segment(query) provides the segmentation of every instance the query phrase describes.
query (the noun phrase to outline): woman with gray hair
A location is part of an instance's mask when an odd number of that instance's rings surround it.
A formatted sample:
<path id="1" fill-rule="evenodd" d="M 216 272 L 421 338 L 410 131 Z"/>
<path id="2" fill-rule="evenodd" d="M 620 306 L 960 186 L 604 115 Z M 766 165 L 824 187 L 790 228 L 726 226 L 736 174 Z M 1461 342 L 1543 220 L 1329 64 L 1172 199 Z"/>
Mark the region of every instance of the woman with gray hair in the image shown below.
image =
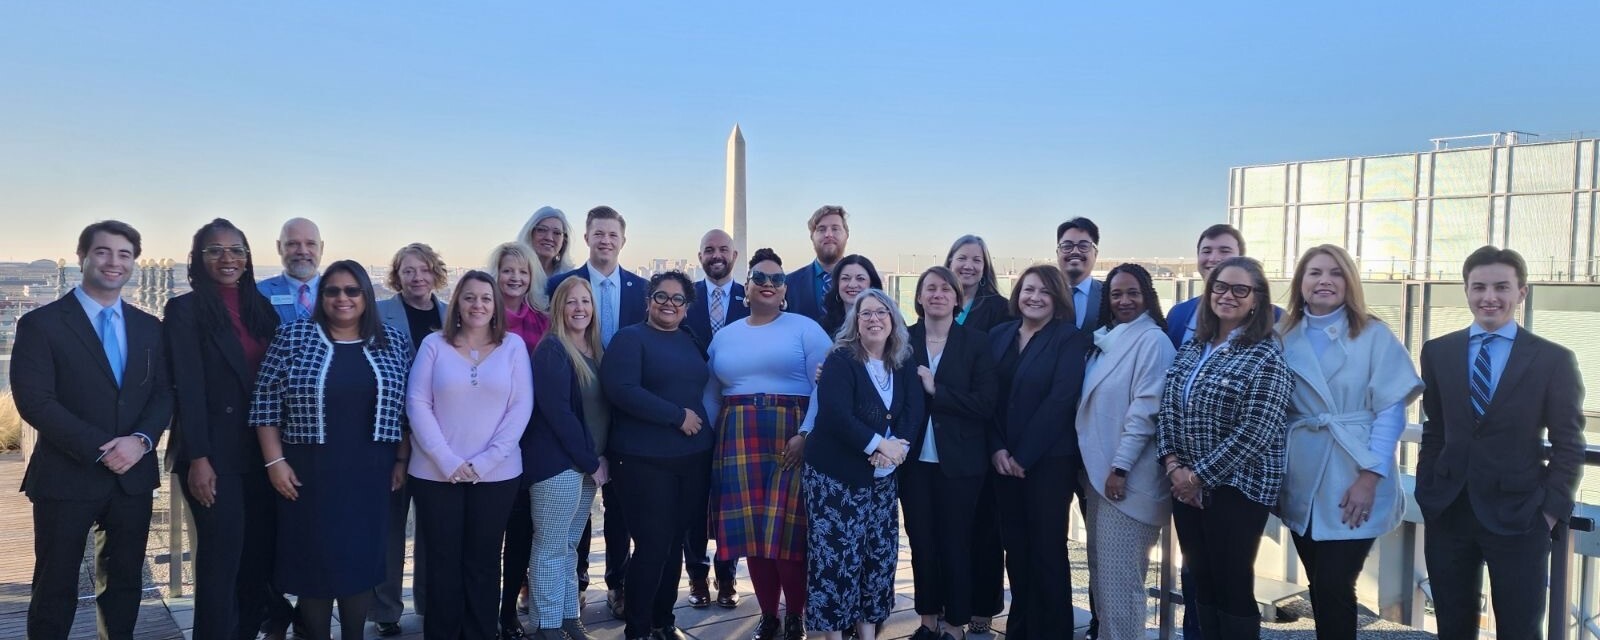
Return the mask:
<path id="1" fill-rule="evenodd" d="M 572 270 L 573 265 L 568 257 L 568 252 L 571 236 L 571 229 L 563 212 L 553 207 L 545 206 L 537 210 L 522 228 L 517 237 L 518 241 L 529 246 L 538 257 L 538 266 L 549 276 Z"/>
<path id="2" fill-rule="evenodd" d="M 893 301 L 880 289 L 868 289 L 857 297 L 818 378 L 816 427 L 808 433 L 804 486 L 809 526 L 807 535 L 808 587 L 807 627 L 825 632 L 830 640 L 841 640 L 845 629 L 854 627 L 862 640 L 874 640 L 877 626 L 887 619 L 893 607 L 898 543 L 897 487 L 894 472 L 921 439 L 926 420 L 924 396 L 907 328 Z"/>

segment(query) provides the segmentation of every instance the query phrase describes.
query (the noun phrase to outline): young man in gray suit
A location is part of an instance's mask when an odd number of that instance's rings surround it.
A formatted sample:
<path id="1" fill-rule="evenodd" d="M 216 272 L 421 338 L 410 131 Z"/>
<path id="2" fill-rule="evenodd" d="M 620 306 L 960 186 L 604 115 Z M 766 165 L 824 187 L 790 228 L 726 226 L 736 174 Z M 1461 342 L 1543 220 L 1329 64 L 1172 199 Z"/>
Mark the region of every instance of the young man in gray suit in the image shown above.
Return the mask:
<path id="1" fill-rule="evenodd" d="M 1424 421 L 1414 495 L 1425 520 L 1425 558 L 1433 590 L 1439 638 L 1477 637 L 1483 565 L 1494 583 L 1492 599 L 1499 638 L 1541 638 L 1540 620 L 1545 604 L 1548 564 L 1553 531 L 1570 516 L 1584 459 L 1582 385 L 1573 353 L 1518 326 L 1514 314 L 1527 296 L 1525 262 L 1517 252 L 1486 246 L 1468 256 L 1463 271 L 1473 326 L 1425 342 L 1421 355 Z"/>

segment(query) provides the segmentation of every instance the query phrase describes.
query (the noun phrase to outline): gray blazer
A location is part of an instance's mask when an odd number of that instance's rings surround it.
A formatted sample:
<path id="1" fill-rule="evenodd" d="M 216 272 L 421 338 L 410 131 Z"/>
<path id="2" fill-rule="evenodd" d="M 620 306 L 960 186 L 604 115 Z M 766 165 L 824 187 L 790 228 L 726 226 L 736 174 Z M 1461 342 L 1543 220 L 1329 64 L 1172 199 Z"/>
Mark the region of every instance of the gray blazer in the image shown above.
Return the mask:
<path id="1" fill-rule="evenodd" d="M 394 328 L 405 337 L 408 347 L 420 341 L 412 339 L 404 305 L 405 304 L 400 295 L 396 294 L 390 298 L 378 301 L 377 306 L 381 319 L 383 323 Z M 434 306 L 439 315 L 441 328 L 448 317 L 447 304 L 436 296 L 433 296 Z"/>

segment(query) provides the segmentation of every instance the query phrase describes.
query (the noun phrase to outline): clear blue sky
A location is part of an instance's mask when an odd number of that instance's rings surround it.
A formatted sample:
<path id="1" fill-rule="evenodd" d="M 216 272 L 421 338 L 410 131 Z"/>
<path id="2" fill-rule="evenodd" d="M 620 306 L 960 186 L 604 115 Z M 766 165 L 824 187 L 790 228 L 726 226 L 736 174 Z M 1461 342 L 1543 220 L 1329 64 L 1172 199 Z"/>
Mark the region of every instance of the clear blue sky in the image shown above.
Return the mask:
<path id="1" fill-rule="evenodd" d="M 151 257 L 180 257 L 194 228 L 218 214 L 243 226 L 268 264 L 279 222 L 296 214 L 321 222 L 330 257 L 379 262 L 407 241 L 429 241 L 453 264 L 477 265 L 493 244 L 511 238 L 533 209 L 551 203 L 578 220 L 594 204 L 611 204 L 630 219 L 624 263 L 691 254 L 701 231 L 721 224 L 725 136 L 737 121 L 748 139 L 750 247 L 774 246 L 797 263 L 809 253 L 803 219 L 821 203 L 843 204 L 854 216 L 850 248 L 888 267 L 899 254 L 942 252 L 961 232 L 985 235 L 998 256 L 1049 256 L 1056 222 L 1085 214 L 1102 224 L 1104 255 L 1186 256 L 1200 227 L 1225 218 L 1226 172 L 1229 166 L 1424 149 L 1430 137 L 1514 129 L 1550 133 L 1600 129 L 1596 3 L 1406 2 L 1324 3 L 651 3 L 242 3 L 12 2 L 0 12 L 0 260 L 69 256 L 77 230 L 92 220 L 117 216 L 143 229 Z"/>

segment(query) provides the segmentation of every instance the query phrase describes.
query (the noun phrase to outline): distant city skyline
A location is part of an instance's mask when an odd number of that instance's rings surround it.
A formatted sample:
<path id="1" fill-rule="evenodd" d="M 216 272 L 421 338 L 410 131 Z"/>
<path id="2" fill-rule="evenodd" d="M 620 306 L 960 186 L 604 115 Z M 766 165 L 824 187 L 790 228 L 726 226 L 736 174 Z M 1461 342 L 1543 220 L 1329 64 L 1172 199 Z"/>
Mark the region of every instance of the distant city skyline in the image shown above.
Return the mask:
<path id="1" fill-rule="evenodd" d="M 0 7 L 0 75 L 10 99 L 0 101 L 0 260 L 70 259 L 77 232 L 95 219 L 118 218 L 142 230 L 150 257 L 180 258 L 193 231 L 214 216 L 228 217 L 247 232 L 264 266 L 282 220 L 305 215 L 322 225 L 328 256 L 381 265 L 406 242 L 428 241 L 453 265 L 477 266 L 541 205 L 561 207 L 578 229 L 587 208 L 610 204 L 630 220 L 623 264 L 692 253 L 700 234 L 723 223 L 727 134 L 737 122 L 746 140 L 749 249 L 772 246 L 794 266 L 811 258 L 804 219 L 821 204 L 840 204 L 852 213 L 849 250 L 885 262 L 903 254 L 942 254 L 957 235 L 978 233 L 1002 256 L 1050 255 L 1056 223 L 1083 214 L 1101 224 L 1103 255 L 1174 259 L 1190 256 L 1196 232 L 1226 218 L 1229 167 L 1421 150 L 1429 138 L 1510 130 L 1557 133 L 1600 127 L 1600 87 L 1591 82 L 1592 44 L 1534 28 L 1505 28 L 1505 6 L 1491 2 L 1347 3 L 1339 5 L 900 5 L 774 6 L 722 3 L 670 6 L 507 5 L 479 6 L 329 4 L 292 0 L 271 5 L 14 3 Z M 1594 24 L 1600 4 L 1517 6 L 1518 25 Z"/>

